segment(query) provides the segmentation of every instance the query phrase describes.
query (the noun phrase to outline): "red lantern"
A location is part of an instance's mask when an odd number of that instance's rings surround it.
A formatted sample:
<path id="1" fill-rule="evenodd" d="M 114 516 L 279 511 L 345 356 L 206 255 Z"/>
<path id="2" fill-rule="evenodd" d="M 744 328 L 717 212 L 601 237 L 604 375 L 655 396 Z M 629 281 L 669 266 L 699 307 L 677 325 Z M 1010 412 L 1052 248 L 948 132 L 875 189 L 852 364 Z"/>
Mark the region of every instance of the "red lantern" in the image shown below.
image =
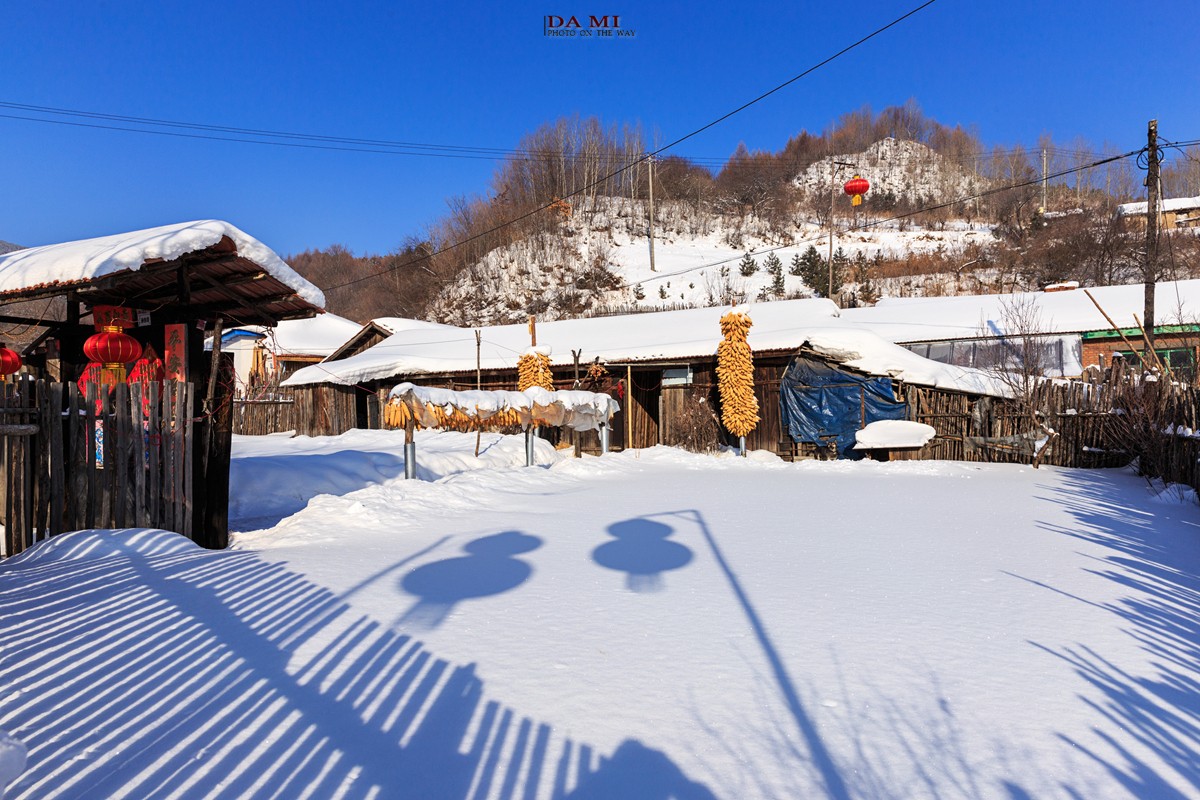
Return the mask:
<path id="1" fill-rule="evenodd" d="M 20 356 L 17 352 L 0 343 L 0 376 L 5 376 L 15 373 L 20 370 L 22 363 Z"/>
<path id="2" fill-rule="evenodd" d="M 98 333 L 90 337 L 84 344 L 84 353 L 92 361 L 102 363 L 102 381 L 111 384 L 125 380 L 125 364 L 134 361 L 141 355 L 142 347 L 137 340 L 121 331 L 118 325 L 106 326 Z"/>
<path id="3" fill-rule="evenodd" d="M 853 178 L 844 185 L 844 190 L 846 194 L 852 197 L 852 205 L 857 206 L 861 204 L 863 195 L 869 190 L 870 185 L 867 180 L 856 174 Z"/>

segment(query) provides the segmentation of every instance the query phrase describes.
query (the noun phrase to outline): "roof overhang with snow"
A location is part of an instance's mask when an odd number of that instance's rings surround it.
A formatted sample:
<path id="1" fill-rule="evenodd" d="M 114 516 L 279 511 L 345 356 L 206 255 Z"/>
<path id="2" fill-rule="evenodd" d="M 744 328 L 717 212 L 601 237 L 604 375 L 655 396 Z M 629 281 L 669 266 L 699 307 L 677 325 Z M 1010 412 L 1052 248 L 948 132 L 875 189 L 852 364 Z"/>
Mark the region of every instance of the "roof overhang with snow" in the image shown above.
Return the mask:
<path id="1" fill-rule="evenodd" d="M 58 296 L 91 304 L 151 309 L 169 308 L 185 319 L 214 319 L 220 316 L 236 324 L 274 324 L 281 320 L 312 316 L 324 307 L 324 293 L 293 270 L 268 247 L 226 222 L 206 220 L 21 250 L 0 256 L 0 303 Z"/>
<path id="2" fill-rule="evenodd" d="M 573 363 L 575 350 L 584 364 L 597 359 L 606 364 L 659 364 L 714 357 L 721 338 L 719 320 L 729 307 L 704 308 L 545 322 L 536 325 L 537 344 L 551 348 L 551 364 L 564 367 Z M 350 385 L 366 381 L 406 379 L 421 375 L 473 373 L 476 368 L 477 348 L 473 329 L 440 327 L 414 328 L 398 332 L 358 354 L 296 372 L 283 385 L 329 383 Z M 823 298 L 762 303 L 737 308 L 750 314 L 754 324 L 748 340 L 755 353 L 794 351 L 804 340 L 800 331 L 809 326 L 827 324 L 840 313 L 832 302 Z M 483 327 L 478 355 L 481 370 L 514 370 L 518 358 L 532 344 L 527 324 Z"/>
<path id="3" fill-rule="evenodd" d="M 1193 210 L 1200 209 L 1200 197 L 1187 197 L 1183 198 L 1171 198 L 1162 200 L 1159 209 L 1161 213 Z M 1117 216 L 1125 216 L 1146 215 L 1148 211 L 1148 201 L 1121 204 L 1117 206 Z"/>
<path id="4" fill-rule="evenodd" d="M 1011 390 L 997 373 L 933 361 L 893 343 L 864 328 L 847 325 L 816 328 L 804 332 L 804 342 L 797 351 L 799 356 L 815 356 L 832 364 L 864 375 L 889 378 L 909 384 L 971 394 L 1004 397 L 1012 395 Z"/>

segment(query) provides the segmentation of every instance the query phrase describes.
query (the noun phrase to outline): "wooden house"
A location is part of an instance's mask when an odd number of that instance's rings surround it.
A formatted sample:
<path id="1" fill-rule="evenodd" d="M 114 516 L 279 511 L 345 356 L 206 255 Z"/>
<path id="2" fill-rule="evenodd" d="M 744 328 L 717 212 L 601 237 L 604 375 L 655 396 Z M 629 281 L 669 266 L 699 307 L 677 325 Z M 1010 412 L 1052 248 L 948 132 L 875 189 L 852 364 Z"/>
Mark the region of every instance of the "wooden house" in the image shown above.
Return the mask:
<path id="1" fill-rule="evenodd" d="M 358 323 L 334 314 L 325 313 L 309 318 L 284 320 L 274 327 L 258 326 L 231 327 L 223 332 L 221 350 L 233 358 L 238 395 L 251 397 L 277 389 L 279 383 L 301 368 L 322 361 L 344 345 L 347 339 L 358 332 L 362 326 Z"/>
<path id="2" fill-rule="evenodd" d="M 683 418 L 699 404 L 719 414 L 720 404 L 716 375 L 719 320 L 728 308 L 696 309 L 538 323 L 534 330 L 539 345 L 550 347 L 555 388 L 581 387 L 611 393 L 623 408 L 614 419 L 610 445 L 615 449 L 677 444 Z M 284 385 L 294 386 L 302 417 L 311 420 L 307 434 L 335 434 L 354 427 L 377 427 L 379 398 L 400 381 L 456 389 L 515 389 L 517 381 L 516 359 L 533 343 L 529 325 L 481 328 L 477 344 L 475 331 L 455 328 L 409 328 L 343 359 L 332 359 L 294 374 Z M 861 373 L 922 387 L 926 393 L 984 394 L 996 388 L 982 373 L 924 359 L 861 328 L 841 322 L 836 307 L 824 299 L 759 303 L 746 309 L 754 323 L 748 341 L 754 353 L 755 387 L 761 423 L 747 436 L 747 448 L 766 450 L 791 458 L 815 455 L 824 443 L 798 441 L 785 423 L 782 399 L 786 373 L 801 352 L 822 359 L 847 375 Z M 858 423 L 874 421 L 864 410 Z M 733 437 L 723 433 L 725 443 L 733 444 Z"/>
<path id="3" fill-rule="evenodd" d="M 1200 227 L 1200 197 L 1163 199 L 1159 205 L 1160 221 L 1160 229 L 1168 231 L 1180 228 L 1193 228 Z M 1117 215 L 1131 225 L 1144 230 L 1147 223 L 1148 201 L 1121 204 L 1117 208 Z"/>

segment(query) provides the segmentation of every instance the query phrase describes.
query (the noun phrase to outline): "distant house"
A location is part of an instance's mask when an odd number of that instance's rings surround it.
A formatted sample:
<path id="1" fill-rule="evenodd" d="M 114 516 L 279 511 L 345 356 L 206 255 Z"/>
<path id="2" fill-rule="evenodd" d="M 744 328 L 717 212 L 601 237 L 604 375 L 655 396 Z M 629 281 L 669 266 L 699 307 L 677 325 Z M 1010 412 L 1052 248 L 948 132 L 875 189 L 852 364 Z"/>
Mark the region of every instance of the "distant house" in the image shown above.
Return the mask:
<path id="1" fill-rule="evenodd" d="M 1164 199 L 1160 204 L 1161 228 L 1165 230 L 1200 227 L 1200 197 Z M 1148 201 L 1121 204 L 1117 208 L 1117 216 L 1132 224 L 1145 228 L 1148 209 Z"/>
<path id="2" fill-rule="evenodd" d="M 276 327 L 246 326 L 229 329 L 222 333 L 222 352 L 232 354 L 239 394 L 249 395 L 264 387 L 275 386 L 299 369 L 321 361 L 332 354 L 362 327 L 359 323 L 330 313 L 325 313 L 311 318 L 282 321 Z"/>
<path id="3" fill-rule="evenodd" d="M 987 369 L 1006 363 L 1012 347 L 1035 343 L 1039 350 L 1038 359 L 1050 377 L 1077 377 L 1090 367 L 1106 367 L 1114 353 L 1144 349 L 1140 332 L 1134 326 L 1143 313 L 1144 297 L 1142 284 L 1079 289 L 1063 284 L 1053 290 L 997 295 L 881 299 L 875 307 L 842 310 L 841 319 L 868 329 L 925 357 L 945 363 Z M 1156 289 L 1156 348 L 1164 358 L 1172 350 L 1171 359 L 1182 366 L 1200 339 L 1186 328 L 1200 321 L 1200 279 L 1159 283 Z M 1125 336 L 1134 347 L 1128 347 L 1088 296 L 1088 292 L 1114 321 L 1129 328 Z"/>

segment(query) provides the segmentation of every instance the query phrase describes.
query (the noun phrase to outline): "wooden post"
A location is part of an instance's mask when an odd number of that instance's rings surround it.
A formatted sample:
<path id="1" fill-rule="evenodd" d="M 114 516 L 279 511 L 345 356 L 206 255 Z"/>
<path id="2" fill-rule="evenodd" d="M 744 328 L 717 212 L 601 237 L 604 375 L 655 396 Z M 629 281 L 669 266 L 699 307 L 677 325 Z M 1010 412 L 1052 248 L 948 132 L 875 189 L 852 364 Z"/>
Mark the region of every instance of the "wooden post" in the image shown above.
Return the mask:
<path id="1" fill-rule="evenodd" d="M 232 363 L 221 359 L 215 367 L 220 373 L 215 392 L 211 394 L 212 409 L 208 415 L 207 452 L 205 462 L 206 472 L 192 480 L 193 485 L 200 482 L 207 484 L 203 514 L 204 529 L 193 531 L 196 536 L 203 535 L 203 545 L 211 548 L 222 549 L 228 546 L 228 509 L 232 432 L 232 398 L 235 379 Z"/>
<path id="2" fill-rule="evenodd" d="M 1149 353 L 1153 360 L 1164 374 L 1168 376 L 1171 375 L 1169 369 L 1158 354 L 1154 348 L 1153 336 L 1142 323 L 1135 312 L 1133 316 L 1136 326 L 1140 331 Z"/>
<path id="3" fill-rule="evenodd" d="M 477 363 L 476 376 L 476 390 L 481 390 L 481 330 L 476 329 L 475 332 Z M 475 457 L 479 456 L 481 441 L 481 430 L 477 430 L 477 437 L 475 445 Z"/>
<path id="4" fill-rule="evenodd" d="M 572 353 L 574 366 L 573 379 L 573 389 L 578 389 L 580 384 L 579 372 L 580 368 L 580 361 L 582 350 L 574 350 L 573 348 Z M 581 442 L 582 436 L 580 431 L 571 429 L 571 434 L 574 447 L 574 458 L 581 458 L 582 454 L 581 449 Z"/>
<path id="5" fill-rule="evenodd" d="M 1138 354 L 1137 350 L 1123 333 L 1122 330 L 1105 311 L 1091 293 L 1086 288 L 1082 291 L 1092 302 L 1124 342 L 1131 352 L 1138 356 L 1142 362 L 1144 370 L 1149 366 L 1142 354 Z"/>
<path id="6" fill-rule="evenodd" d="M 627 364 L 626 369 L 626 397 L 625 395 L 626 433 L 625 442 L 623 450 L 632 449 L 633 429 L 631 407 L 632 409 L 632 397 L 633 387 L 631 366 Z"/>

